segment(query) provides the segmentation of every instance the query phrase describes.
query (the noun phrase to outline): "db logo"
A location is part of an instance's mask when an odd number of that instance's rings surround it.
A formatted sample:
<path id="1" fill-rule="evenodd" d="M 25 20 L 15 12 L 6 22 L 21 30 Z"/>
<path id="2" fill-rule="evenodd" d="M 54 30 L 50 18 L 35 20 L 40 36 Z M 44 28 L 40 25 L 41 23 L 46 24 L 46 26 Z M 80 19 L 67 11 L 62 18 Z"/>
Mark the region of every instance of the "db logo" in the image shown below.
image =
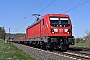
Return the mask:
<path id="1" fill-rule="evenodd" d="M 60 29 L 60 33 L 64 32 L 63 31 L 63 29 Z"/>

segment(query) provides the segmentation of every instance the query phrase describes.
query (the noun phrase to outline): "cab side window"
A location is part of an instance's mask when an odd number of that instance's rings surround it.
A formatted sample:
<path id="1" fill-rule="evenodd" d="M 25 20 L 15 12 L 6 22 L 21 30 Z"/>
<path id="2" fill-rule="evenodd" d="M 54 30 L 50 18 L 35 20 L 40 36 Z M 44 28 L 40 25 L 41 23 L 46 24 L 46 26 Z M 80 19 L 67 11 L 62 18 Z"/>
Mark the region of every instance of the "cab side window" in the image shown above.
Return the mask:
<path id="1" fill-rule="evenodd" d="M 44 18 L 43 20 L 43 26 L 44 24 Z"/>

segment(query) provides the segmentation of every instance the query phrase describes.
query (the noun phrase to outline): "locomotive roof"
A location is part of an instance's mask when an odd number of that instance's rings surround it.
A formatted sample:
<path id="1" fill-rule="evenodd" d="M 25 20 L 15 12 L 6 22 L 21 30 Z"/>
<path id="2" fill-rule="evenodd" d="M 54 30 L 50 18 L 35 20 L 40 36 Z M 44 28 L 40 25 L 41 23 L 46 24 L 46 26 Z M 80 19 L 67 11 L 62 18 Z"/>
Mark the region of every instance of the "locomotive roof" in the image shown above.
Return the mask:
<path id="1" fill-rule="evenodd" d="M 46 16 L 48 15 L 49 16 L 61 16 L 59 15 L 68 17 L 68 15 L 66 14 L 47 14 L 43 16 L 37 21 L 36 21 L 31 25 L 27 27 L 27 29 L 31 27 L 37 23 Z"/>
<path id="2" fill-rule="evenodd" d="M 47 14 L 43 16 L 49 15 L 47 16 L 64 16 L 68 17 L 68 15 L 66 14 Z"/>

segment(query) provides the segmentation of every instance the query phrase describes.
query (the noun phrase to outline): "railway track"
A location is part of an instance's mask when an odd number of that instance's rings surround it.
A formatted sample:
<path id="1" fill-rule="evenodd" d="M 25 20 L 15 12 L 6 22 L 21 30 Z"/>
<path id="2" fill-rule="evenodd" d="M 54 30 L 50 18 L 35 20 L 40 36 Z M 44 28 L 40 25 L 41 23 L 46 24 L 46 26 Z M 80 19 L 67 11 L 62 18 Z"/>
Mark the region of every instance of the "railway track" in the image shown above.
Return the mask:
<path id="1" fill-rule="evenodd" d="M 79 52 L 80 53 L 72 52 L 64 52 L 64 54 L 69 56 L 70 57 L 77 59 L 86 60 L 90 60 L 90 55 L 86 54 L 87 53 L 83 54 Z"/>
<path id="2" fill-rule="evenodd" d="M 56 50 L 52 50 L 54 51 L 50 51 L 53 52 L 55 54 L 65 56 L 63 57 L 68 57 L 72 59 L 79 60 L 90 60 L 90 52 L 89 54 L 90 51 L 85 52 L 87 51 L 76 51 L 68 50 L 64 52 L 63 50 L 63 52 Z"/>
<path id="3" fill-rule="evenodd" d="M 85 54 L 78 52 L 69 52 L 71 51 L 67 52 L 63 52 L 57 51 L 53 51 L 53 52 L 58 54 L 59 55 L 63 55 L 61 56 L 67 57 L 78 60 L 90 60 L 90 54 L 83 53 Z"/>
<path id="4" fill-rule="evenodd" d="M 81 48 L 75 47 L 77 48 L 70 48 L 69 50 L 65 51 L 53 50 L 44 50 L 55 54 L 66 57 L 77 60 L 90 60 L 90 52 L 89 54 L 90 50 L 89 48 L 83 48 L 79 47 Z M 43 50 L 43 49 L 42 48 L 42 50 Z"/>
<path id="5" fill-rule="evenodd" d="M 66 51 L 54 50 L 46 50 L 49 51 L 55 54 L 66 57 L 77 60 L 90 60 L 90 48 L 83 48 L 79 47 L 81 48 L 77 47 L 73 48 L 74 47 L 71 48 Z"/>
<path id="6" fill-rule="evenodd" d="M 54 54 L 60 56 L 72 59 L 73 60 L 90 60 L 90 52 L 89 54 L 90 51 L 86 51 L 78 49 L 77 50 L 78 51 L 73 51 L 74 49 L 73 50 L 71 49 L 70 49 L 66 51 L 54 50 L 46 50 L 38 48 L 32 47 L 33 48 L 36 50 L 40 51 L 44 51 L 45 52 Z M 76 47 L 75 49 L 76 50 Z"/>

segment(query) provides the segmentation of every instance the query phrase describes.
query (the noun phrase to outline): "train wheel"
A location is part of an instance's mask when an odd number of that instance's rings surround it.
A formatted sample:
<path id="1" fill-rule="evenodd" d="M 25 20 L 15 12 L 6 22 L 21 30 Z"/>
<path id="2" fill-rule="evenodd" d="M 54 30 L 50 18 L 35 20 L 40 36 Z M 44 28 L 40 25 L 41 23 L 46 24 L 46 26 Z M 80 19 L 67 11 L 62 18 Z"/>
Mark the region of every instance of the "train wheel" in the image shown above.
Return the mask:
<path id="1" fill-rule="evenodd" d="M 47 50 L 47 45 L 44 43 L 45 44 L 41 45 L 41 49 Z"/>
<path id="2" fill-rule="evenodd" d="M 69 47 L 70 46 L 66 44 L 62 44 L 60 48 L 62 50 L 67 50 Z"/>

